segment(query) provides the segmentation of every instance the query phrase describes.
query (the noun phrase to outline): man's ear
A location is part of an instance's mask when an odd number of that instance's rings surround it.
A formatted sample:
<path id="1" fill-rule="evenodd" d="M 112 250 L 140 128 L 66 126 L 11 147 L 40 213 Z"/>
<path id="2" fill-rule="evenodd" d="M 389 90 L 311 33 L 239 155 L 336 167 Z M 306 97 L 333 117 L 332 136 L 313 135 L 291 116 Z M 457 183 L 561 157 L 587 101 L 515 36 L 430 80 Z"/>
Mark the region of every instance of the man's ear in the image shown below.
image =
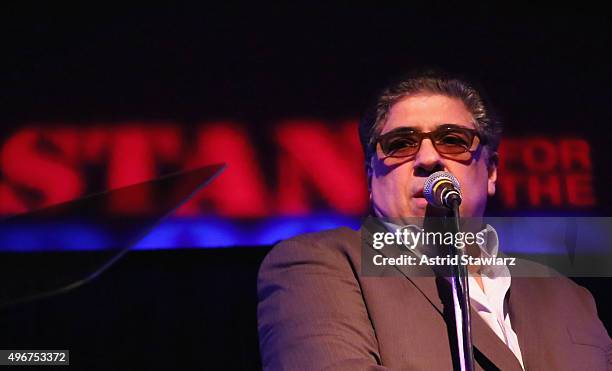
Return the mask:
<path id="1" fill-rule="evenodd" d="M 499 161 L 499 157 L 497 152 L 495 152 L 490 154 L 487 162 L 488 174 L 487 188 L 488 196 L 494 196 L 496 191 L 497 170 Z"/>

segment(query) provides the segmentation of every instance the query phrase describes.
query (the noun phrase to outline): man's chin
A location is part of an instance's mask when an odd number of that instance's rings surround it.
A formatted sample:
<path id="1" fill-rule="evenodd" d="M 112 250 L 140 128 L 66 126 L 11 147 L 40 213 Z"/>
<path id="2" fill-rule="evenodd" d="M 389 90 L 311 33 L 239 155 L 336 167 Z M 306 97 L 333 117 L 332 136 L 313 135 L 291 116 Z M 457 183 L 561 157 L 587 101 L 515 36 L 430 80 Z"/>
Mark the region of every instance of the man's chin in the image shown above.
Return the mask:
<path id="1" fill-rule="evenodd" d="M 424 219 L 429 217 L 436 218 L 442 217 L 450 215 L 447 209 L 433 207 L 427 203 L 424 207 L 420 207 L 421 205 L 416 206 L 411 204 L 412 207 L 397 218 L 399 222 L 395 224 L 401 224 L 422 225 Z"/>
<path id="2" fill-rule="evenodd" d="M 445 208 L 434 207 L 430 205 L 428 205 L 425 210 L 424 217 L 442 217 L 449 216 L 450 214 L 450 210 Z"/>
<path id="3" fill-rule="evenodd" d="M 407 207 L 403 209 L 398 209 L 394 214 L 393 212 L 385 213 L 375 207 L 375 215 L 382 218 L 386 218 L 390 221 L 394 222 L 397 224 L 419 224 L 424 218 L 431 217 L 442 217 L 450 215 L 450 210 L 443 208 L 437 208 L 428 204 L 425 199 L 420 199 L 412 199 L 410 203 L 406 205 Z"/>
<path id="4" fill-rule="evenodd" d="M 418 197 L 412 199 L 411 215 L 409 216 L 420 217 L 441 217 L 445 216 L 449 214 L 447 208 L 440 208 L 434 207 L 429 204 L 425 198 Z"/>
<path id="5" fill-rule="evenodd" d="M 436 216 L 436 217 L 448 215 L 448 210 L 445 208 L 439 208 L 431 206 L 427 202 L 424 198 L 412 199 L 407 208 L 403 210 L 405 211 L 401 213 L 400 217 L 419 217 Z"/>

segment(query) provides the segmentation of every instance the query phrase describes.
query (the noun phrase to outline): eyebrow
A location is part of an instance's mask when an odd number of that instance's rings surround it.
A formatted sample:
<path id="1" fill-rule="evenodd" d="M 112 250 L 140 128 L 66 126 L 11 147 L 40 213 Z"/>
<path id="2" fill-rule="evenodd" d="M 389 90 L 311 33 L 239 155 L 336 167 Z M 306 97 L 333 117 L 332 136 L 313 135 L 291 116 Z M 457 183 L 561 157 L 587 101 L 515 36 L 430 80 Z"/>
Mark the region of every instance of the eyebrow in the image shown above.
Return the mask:
<path id="1" fill-rule="evenodd" d="M 465 124 L 444 123 L 440 125 L 433 131 L 436 131 L 444 128 L 455 129 L 453 128 L 462 129 L 476 130 L 477 129 L 471 127 L 465 126 Z M 395 128 L 383 134 L 380 134 L 380 136 L 386 135 L 392 133 L 408 131 L 423 132 L 423 131 L 412 126 L 401 126 L 396 128 Z"/>

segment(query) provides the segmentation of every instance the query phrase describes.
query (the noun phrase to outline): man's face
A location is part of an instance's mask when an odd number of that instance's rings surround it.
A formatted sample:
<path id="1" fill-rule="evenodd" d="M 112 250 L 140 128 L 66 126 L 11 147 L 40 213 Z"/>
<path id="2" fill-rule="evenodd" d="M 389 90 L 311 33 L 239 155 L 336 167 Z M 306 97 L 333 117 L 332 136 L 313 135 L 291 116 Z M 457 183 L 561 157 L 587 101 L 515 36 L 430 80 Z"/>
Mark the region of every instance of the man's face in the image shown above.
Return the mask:
<path id="1" fill-rule="evenodd" d="M 424 138 L 418 152 L 413 156 L 406 158 L 382 158 L 377 155 L 373 156 L 371 164 L 372 168 L 371 189 L 373 206 L 377 216 L 395 218 L 421 216 L 430 215 L 440 215 L 440 210 L 436 210 L 429 206 L 423 195 L 424 182 L 431 173 L 438 171 L 451 172 L 460 182 L 462 194 L 461 215 L 467 217 L 484 215 L 487 196 L 491 196 L 495 193 L 496 169 L 494 165 L 488 166 L 486 154 L 482 144 L 469 160 L 462 161 L 451 159 L 437 152 L 429 138 Z M 400 127 L 410 127 L 423 132 L 433 131 L 441 125 L 450 124 L 475 130 L 474 119 L 461 100 L 440 95 L 418 94 L 406 97 L 394 104 L 382 129 L 381 135 Z"/>

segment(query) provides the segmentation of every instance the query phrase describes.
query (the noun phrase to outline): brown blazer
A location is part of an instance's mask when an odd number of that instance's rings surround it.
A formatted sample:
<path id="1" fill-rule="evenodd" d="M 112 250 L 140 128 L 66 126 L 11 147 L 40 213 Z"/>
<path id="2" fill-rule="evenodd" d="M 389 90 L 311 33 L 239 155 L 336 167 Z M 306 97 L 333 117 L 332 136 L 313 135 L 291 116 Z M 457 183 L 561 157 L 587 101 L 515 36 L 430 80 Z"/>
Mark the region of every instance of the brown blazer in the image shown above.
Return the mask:
<path id="1" fill-rule="evenodd" d="M 262 263 L 258 279 L 258 327 L 263 368 L 271 370 L 453 370 L 453 360 L 451 348 L 454 341 L 448 318 L 449 309 L 446 290 L 440 279 L 399 274 L 394 277 L 366 277 L 361 275 L 361 247 L 360 232 L 345 228 L 303 235 L 285 241 L 274 247 Z M 587 290 L 568 279 L 562 278 L 512 278 L 508 304 L 513 328 L 517 334 L 526 370 L 612 370 L 612 341 L 597 315 L 594 300 Z M 508 348 L 476 313 L 472 311 L 472 330 L 477 369 L 521 370 L 519 362 Z"/>

